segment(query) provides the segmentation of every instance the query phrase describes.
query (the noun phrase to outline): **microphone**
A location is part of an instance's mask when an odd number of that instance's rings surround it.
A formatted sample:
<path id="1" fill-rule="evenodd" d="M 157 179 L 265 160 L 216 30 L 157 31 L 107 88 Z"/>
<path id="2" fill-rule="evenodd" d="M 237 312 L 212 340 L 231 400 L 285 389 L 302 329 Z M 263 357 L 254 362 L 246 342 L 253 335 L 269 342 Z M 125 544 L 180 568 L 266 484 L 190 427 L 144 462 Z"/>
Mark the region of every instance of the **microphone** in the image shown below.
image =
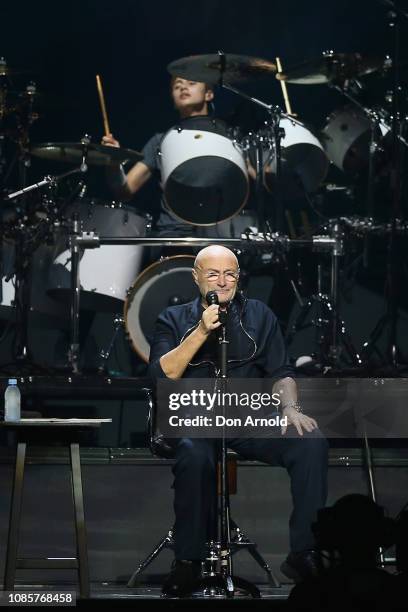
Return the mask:
<path id="1" fill-rule="evenodd" d="M 218 295 L 216 291 L 208 291 L 206 295 L 206 301 L 209 306 L 214 304 L 218 305 L 219 303 Z"/>
<path id="2" fill-rule="evenodd" d="M 206 301 L 209 306 L 213 305 L 214 304 L 218 305 L 219 303 L 218 295 L 216 291 L 209 291 L 206 295 Z M 227 310 L 225 309 L 223 310 L 219 309 L 219 320 L 223 326 L 224 325 L 225 325 L 227 321 Z"/>

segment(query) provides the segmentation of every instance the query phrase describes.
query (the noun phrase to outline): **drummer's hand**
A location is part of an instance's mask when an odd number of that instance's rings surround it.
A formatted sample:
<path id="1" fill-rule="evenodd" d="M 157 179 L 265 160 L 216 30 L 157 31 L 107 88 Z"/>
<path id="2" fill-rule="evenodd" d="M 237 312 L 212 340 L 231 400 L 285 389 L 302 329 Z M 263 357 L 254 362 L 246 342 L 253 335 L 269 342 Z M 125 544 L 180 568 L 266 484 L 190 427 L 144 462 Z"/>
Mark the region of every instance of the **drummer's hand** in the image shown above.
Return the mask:
<path id="1" fill-rule="evenodd" d="M 102 138 L 101 144 L 107 146 L 115 147 L 119 149 L 120 145 L 119 141 L 115 139 L 111 133 L 107 135 L 104 135 Z"/>
<path id="2" fill-rule="evenodd" d="M 219 320 L 219 304 L 213 304 L 208 307 L 203 313 L 199 326 L 200 330 L 207 336 L 211 333 L 211 331 L 218 328 L 222 324 Z"/>

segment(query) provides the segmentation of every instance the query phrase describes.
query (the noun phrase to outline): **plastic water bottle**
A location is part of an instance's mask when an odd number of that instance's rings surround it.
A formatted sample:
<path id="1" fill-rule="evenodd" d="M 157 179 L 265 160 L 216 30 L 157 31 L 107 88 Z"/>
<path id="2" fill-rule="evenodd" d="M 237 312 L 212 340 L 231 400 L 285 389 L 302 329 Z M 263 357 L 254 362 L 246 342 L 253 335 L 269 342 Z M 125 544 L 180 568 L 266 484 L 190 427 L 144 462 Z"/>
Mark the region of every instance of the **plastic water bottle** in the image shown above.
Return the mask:
<path id="1" fill-rule="evenodd" d="M 6 388 L 4 397 L 5 399 L 5 404 L 4 421 L 19 421 L 21 417 L 21 396 L 20 391 L 17 385 L 17 379 L 9 379 L 7 388 Z"/>

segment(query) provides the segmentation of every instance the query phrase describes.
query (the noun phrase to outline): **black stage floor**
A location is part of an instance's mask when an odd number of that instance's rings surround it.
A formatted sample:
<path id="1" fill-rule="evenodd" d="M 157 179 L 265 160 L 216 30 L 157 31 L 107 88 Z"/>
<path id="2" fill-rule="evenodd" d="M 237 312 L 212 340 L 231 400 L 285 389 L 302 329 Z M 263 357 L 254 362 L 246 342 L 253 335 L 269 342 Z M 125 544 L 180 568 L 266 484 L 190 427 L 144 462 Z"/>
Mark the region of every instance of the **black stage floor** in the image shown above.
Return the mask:
<path id="1" fill-rule="evenodd" d="M 276 610 L 285 609 L 285 602 L 293 586 L 292 584 L 282 584 L 280 588 L 272 588 L 264 584 L 257 584 L 261 594 L 261 599 L 256 600 L 237 592 L 232 600 L 221 595 L 213 596 L 206 596 L 201 592 L 196 592 L 191 597 L 183 599 L 167 598 L 162 595 L 160 586 L 156 584 L 152 585 L 146 584 L 133 588 L 128 588 L 125 583 L 109 582 L 95 582 L 90 585 L 91 594 L 89 599 L 77 599 L 76 607 L 83 609 L 115 609 L 122 608 L 143 609 L 157 607 L 161 609 L 188 609 L 192 610 L 208 608 L 212 610 L 239 609 L 248 609 L 249 601 L 251 609 L 271 609 Z M 65 582 L 58 585 L 16 584 L 16 592 L 26 593 L 32 591 L 76 591 L 78 585 L 71 583 Z"/>

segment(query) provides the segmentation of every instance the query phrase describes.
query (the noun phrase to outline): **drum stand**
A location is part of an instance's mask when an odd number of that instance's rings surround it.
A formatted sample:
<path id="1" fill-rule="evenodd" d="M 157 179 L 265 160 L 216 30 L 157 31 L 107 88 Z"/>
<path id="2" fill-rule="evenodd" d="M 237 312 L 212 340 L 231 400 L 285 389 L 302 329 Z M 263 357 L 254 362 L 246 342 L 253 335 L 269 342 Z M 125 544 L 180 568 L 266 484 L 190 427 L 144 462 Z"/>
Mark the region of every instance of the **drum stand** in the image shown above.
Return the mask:
<path id="1" fill-rule="evenodd" d="M 360 367 L 362 362 L 352 343 L 351 339 L 346 330 L 344 322 L 339 315 L 339 289 L 338 285 L 339 267 L 339 258 L 343 255 L 344 249 L 342 228 L 337 221 L 332 225 L 332 236 L 315 236 L 313 240 L 314 246 L 321 250 L 331 249 L 331 264 L 330 295 L 322 293 L 321 265 L 318 266 L 318 293 L 309 298 L 306 303 L 301 304 L 301 310 L 288 331 L 286 340 L 289 345 L 294 336 L 302 327 L 305 320 L 315 303 L 319 306 L 318 318 L 312 322 L 317 329 L 323 330 L 318 341 L 319 347 L 319 360 L 322 367 L 330 367 L 339 368 L 343 345 L 354 367 Z M 294 292 L 299 303 L 303 302 L 297 291 Z"/>

